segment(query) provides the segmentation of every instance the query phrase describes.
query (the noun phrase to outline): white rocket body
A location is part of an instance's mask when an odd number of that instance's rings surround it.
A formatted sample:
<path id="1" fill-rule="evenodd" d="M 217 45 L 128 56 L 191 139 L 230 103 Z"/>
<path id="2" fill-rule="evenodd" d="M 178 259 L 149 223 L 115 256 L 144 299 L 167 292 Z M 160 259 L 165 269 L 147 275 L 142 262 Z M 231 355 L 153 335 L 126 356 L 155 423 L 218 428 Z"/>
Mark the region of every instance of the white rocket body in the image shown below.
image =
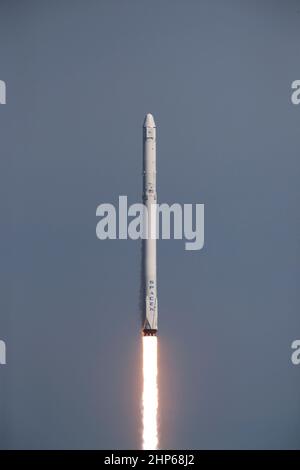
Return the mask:
<path id="1" fill-rule="evenodd" d="M 143 205 L 147 208 L 148 218 L 146 237 L 143 241 L 143 271 L 144 293 L 143 304 L 144 316 L 143 335 L 157 335 L 157 318 L 158 312 L 157 289 L 156 256 L 156 207 L 157 202 L 156 183 L 156 128 L 153 116 L 148 113 L 145 118 L 143 129 Z"/>

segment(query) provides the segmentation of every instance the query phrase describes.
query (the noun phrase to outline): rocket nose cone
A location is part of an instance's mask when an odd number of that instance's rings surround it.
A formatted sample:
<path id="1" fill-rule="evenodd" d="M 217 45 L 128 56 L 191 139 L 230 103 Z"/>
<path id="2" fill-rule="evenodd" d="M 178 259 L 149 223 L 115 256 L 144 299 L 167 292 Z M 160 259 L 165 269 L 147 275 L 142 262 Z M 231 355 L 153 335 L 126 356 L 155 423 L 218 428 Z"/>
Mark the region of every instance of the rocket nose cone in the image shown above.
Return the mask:
<path id="1" fill-rule="evenodd" d="M 152 127 L 150 128 L 156 127 L 154 119 L 152 114 L 148 113 L 145 118 L 144 123 L 144 127 Z"/>

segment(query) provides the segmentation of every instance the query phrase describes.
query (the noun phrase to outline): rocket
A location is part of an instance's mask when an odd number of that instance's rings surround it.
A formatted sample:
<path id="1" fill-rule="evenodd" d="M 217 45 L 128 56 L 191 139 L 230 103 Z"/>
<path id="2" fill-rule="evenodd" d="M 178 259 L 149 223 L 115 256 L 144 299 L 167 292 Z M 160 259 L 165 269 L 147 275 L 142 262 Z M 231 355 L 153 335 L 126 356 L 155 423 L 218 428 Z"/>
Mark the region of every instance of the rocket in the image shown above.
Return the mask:
<path id="1" fill-rule="evenodd" d="M 142 256 L 143 300 L 143 336 L 156 336 L 157 332 L 157 316 L 158 314 L 156 262 L 156 214 L 157 204 L 156 181 L 156 126 L 152 114 L 147 114 L 144 121 L 143 130 L 143 203 L 147 211 L 146 235 L 142 242 Z"/>

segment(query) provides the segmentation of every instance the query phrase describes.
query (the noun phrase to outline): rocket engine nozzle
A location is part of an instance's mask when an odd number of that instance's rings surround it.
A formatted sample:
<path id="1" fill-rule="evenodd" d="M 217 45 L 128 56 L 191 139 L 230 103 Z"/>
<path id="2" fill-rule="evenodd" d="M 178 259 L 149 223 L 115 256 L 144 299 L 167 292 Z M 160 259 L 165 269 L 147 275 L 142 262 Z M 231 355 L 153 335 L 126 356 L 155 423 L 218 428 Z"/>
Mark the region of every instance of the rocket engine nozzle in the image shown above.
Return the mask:
<path id="1" fill-rule="evenodd" d="M 143 329 L 143 336 L 157 336 L 157 329 Z"/>

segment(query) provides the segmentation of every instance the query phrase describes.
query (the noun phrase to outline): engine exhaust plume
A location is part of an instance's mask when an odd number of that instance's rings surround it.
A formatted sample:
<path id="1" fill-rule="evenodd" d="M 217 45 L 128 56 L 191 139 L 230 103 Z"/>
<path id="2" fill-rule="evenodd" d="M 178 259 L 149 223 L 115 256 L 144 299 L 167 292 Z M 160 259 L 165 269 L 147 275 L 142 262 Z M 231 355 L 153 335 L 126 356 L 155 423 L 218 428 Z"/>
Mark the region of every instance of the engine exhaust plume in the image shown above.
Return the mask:
<path id="1" fill-rule="evenodd" d="M 142 336 L 143 346 L 143 388 L 142 403 L 143 437 L 143 450 L 156 450 L 158 447 L 158 425 L 157 421 L 158 415 L 158 383 L 157 378 L 158 374 L 157 351 L 157 336 Z"/>

